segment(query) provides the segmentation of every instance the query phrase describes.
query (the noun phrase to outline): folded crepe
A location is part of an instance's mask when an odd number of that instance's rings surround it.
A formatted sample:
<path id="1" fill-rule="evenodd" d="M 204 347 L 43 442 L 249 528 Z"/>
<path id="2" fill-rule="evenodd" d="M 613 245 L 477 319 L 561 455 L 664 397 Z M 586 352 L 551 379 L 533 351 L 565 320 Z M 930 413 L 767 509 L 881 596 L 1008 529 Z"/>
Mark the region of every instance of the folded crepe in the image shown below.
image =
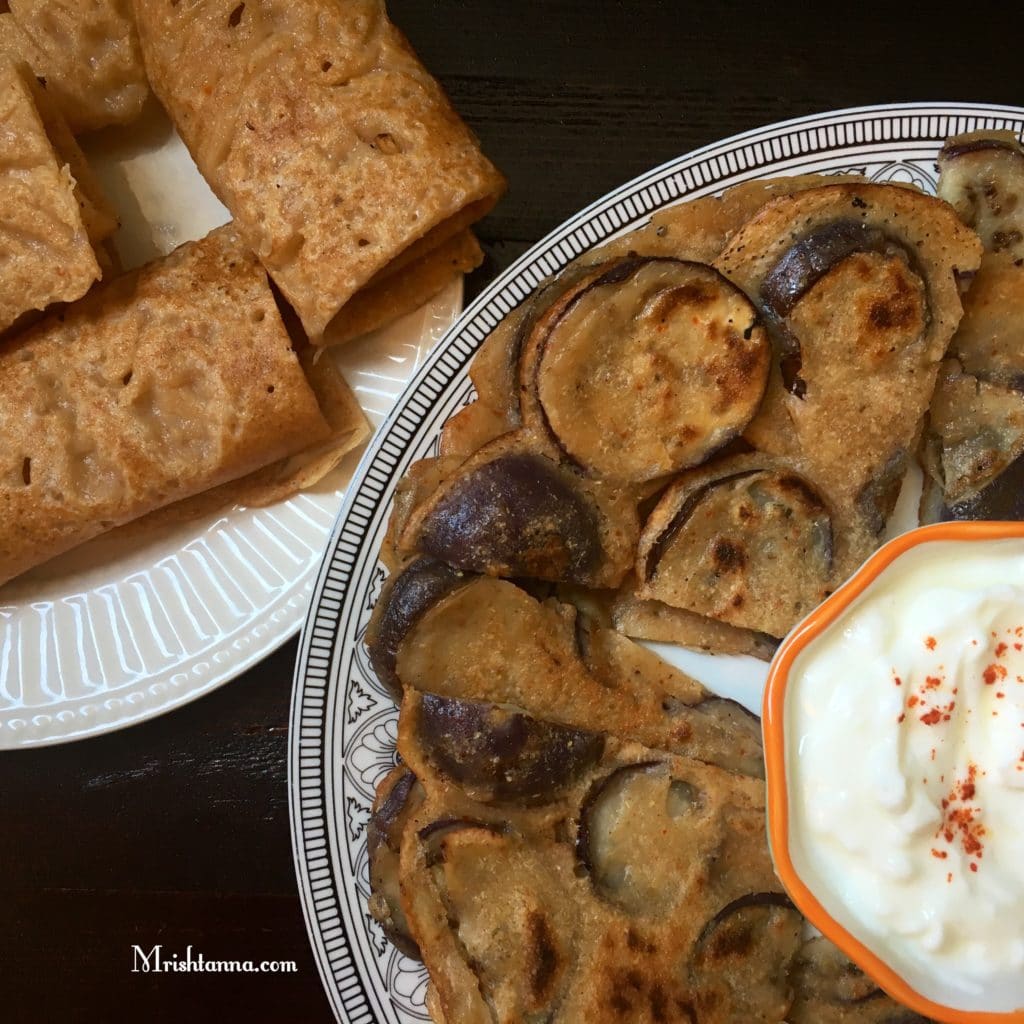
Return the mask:
<path id="1" fill-rule="evenodd" d="M 28 312 L 81 297 L 102 274 L 88 232 L 87 219 L 99 236 L 97 207 L 81 193 L 67 159 L 55 151 L 24 71 L 7 60 L 0 60 L 0 331 L 4 331 Z"/>
<path id="2" fill-rule="evenodd" d="M 388 280 L 398 288 L 401 274 L 486 213 L 504 189 L 504 179 L 481 153 L 475 139 L 385 13 L 382 0 L 194 0 L 176 5 L 163 0 L 135 0 L 135 12 L 149 79 L 206 179 L 232 214 L 240 232 L 299 315 L 308 335 L 321 345 L 330 322 L 355 294 Z"/>
<path id="3" fill-rule="evenodd" d="M 263 269 L 228 225 L 148 266 L 94 290 L 84 300 L 24 332 L 0 352 L 0 582 L 116 526 L 335 440 L 339 427 L 323 414 L 281 319 Z M 263 483 L 278 485 L 299 468 L 285 469 Z"/>
<path id="4" fill-rule="evenodd" d="M 129 0 L 8 0 L 9 13 L 0 15 L 0 52 L 27 63 L 35 74 L 44 79 L 62 113 L 76 133 L 133 121 L 141 111 L 149 91 Z"/>

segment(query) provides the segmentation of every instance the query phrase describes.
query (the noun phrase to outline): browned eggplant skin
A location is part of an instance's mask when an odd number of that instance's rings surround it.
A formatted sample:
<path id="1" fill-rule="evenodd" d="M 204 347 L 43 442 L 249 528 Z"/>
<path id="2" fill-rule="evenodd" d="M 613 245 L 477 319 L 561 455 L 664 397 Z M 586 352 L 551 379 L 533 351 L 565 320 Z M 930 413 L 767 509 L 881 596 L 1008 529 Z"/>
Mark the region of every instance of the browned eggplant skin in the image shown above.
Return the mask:
<path id="1" fill-rule="evenodd" d="M 698 487 L 684 500 L 666 528 L 657 538 L 651 547 L 645 562 L 644 580 L 649 581 L 654 575 L 665 552 L 685 524 L 691 517 L 703 499 L 715 488 L 755 475 L 763 470 L 751 469 L 725 475 L 710 481 Z"/>
<path id="2" fill-rule="evenodd" d="M 417 781 L 413 773 L 400 765 L 386 776 L 380 785 L 367 828 L 367 843 L 371 889 L 369 909 L 390 941 L 404 954 L 414 959 L 421 959 L 419 948 L 409 931 L 403 910 L 396 896 L 399 890 L 399 859 L 404 832 L 420 795 L 415 793 Z"/>
<path id="3" fill-rule="evenodd" d="M 557 466 L 542 456 L 523 452 L 504 455 L 485 463 L 461 478 L 425 517 L 417 540 L 421 551 L 462 570 L 498 576 L 527 576 L 562 582 L 587 582 L 602 558 L 596 511 L 580 492 L 572 489 Z"/>
<path id="4" fill-rule="evenodd" d="M 517 710 L 508 710 L 495 705 L 425 694 L 419 700 L 416 729 L 426 756 L 442 774 L 454 780 L 476 798 L 486 803 L 545 803 L 554 800 L 586 770 L 599 760 L 604 748 L 604 736 L 545 722 Z"/>
<path id="5" fill-rule="evenodd" d="M 780 461 L 754 454 L 734 458 L 682 476 L 669 487 L 648 519 L 637 553 L 638 596 L 657 600 L 779 638 L 829 591 L 836 562 L 832 512 L 823 497 L 804 477 Z M 778 580 L 778 567 L 786 566 L 787 580 Z"/>
<path id="6" fill-rule="evenodd" d="M 979 232 L 987 252 L 1006 255 L 1024 261 L 1024 150 L 1019 139 L 1009 131 L 988 133 L 982 132 L 968 133 L 948 139 L 940 151 L 938 161 L 940 172 L 938 194 L 952 204 L 963 221 Z"/>
<path id="7" fill-rule="evenodd" d="M 896 256 L 905 260 L 918 277 L 922 277 L 915 255 L 903 242 L 881 229 L 851 218 L 835 220 L 809 233 L 786 250 L 765 276 L 760 293 L 764 309 L 776 320 L 782 320 L 790 314 L 800 300 L 838 263 L 857 252 L 873 252 L 887 257 Z"/>
<path id="8" fill-rule="evenodd" d="M 806 393 L 806 383 L 800 375 L 802 360 L 800 340 L 789 328 L 787 318 L 802 298 L 824 277 L 841 262 L 856 253 L 871 252 L 884 256 L 902 258 L 921 282 L 927 298 L 927 281 L 916 260 L 915 254 L 902 242 L 887 232 L 851 218 L 835 220 L 810 232 L 786 250 L 765 277 L 760 290 L 762 306 L 777 339 L 783 385 L 795 398 L 802 399 Z M 928 304 L 926 300 L 923 333 L 928 327 Z"/>
<path id="9" fill-rule="evenodd" d="M 758 311 L 745 294 L 711 265 L 664 255 L 639 255 L 632 252 L 600 267 L 568 289 L 538 320 L 524 346 L 520 362 L 520 403 L 523 423 L 539 427 L 565 459 L 590 476 L 643 482 L 702 462 L 738 437 L 756 412 L 768 381 L 770 349 Z M 624 285 L 653 267 L 680 274 L 679 279 L 662 281 L 663 301 L 658 304 L 660 319 L 649 327 L 657 338 L 680 309 L 706 310 L 720 295 L 745 312 L 743 318 L 732 308 L 730 317 L 717 325 L 720 335 L 708 328 L 701 364 L 688 370 L 701 373 L 714 400 L 712 411 L 693 417 L 689 404 L 671 390 L 650 398 L 665 422 L 651 439 L 657 441 L 656 450 L 642 454 L 629 446 L 603 453 L 601 446 L 615 430 L 596 431 L 593 440 L 598 447 L 570 439 L 558 424 L 553 398 L 545 398 L 543 382 L 553 341 L 566 320 L 587 297 L 602 289 Z M 678 370 L 661 354 L 663 370 L 652 378 L 664 388 Z M 645 394 L 638 380 L 636 398 L 643 404 Z"/>
<path id="10" fill-rule="evenodd" d="M 403 639 L 427 610 L 443 597 L 469 580 L 461 572 L 442 562 L 429 558 L 418 558 L 401 572 L 388 579 L 378 599 L 367 628 L 365 641 L 371 665 L 378 679 L 397 704 L 402 700 L 402 687 L 395 670 L 398 649 Z"/>

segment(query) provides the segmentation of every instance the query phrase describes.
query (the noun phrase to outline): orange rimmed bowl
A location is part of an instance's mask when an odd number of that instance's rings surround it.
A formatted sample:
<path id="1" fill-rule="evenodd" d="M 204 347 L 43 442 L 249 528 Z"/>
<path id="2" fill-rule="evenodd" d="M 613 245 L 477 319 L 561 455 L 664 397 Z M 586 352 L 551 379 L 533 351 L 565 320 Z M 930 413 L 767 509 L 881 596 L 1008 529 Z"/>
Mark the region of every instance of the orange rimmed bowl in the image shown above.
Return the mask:
<path id="1" fill-rule="evenodd" d="M 915 1012 L 948 1024 L 1024 1024 L 1024 1007 L 1002 1012 L 957 1009 L 934 1002 L 920 993 L 877 954 L 834 918 L 799 874 L 790 851 L 790 815 L 786 755 L 785 718 L 787 685 L 795 661 L 811 642 L 824 634 L 892 563 L 911 550 L 927 543 L 952 541 L 965 542 L 1024 538 L 1024 522 L 947 522 L 912 530 L 890 541 L 869 558 L 853 576 L 791 632 L 777 651 L 769 670 L 763 705 L 763 724 L 767 782 L 769 842 L 779 878 L 803 915 L 891 996 Z"/>

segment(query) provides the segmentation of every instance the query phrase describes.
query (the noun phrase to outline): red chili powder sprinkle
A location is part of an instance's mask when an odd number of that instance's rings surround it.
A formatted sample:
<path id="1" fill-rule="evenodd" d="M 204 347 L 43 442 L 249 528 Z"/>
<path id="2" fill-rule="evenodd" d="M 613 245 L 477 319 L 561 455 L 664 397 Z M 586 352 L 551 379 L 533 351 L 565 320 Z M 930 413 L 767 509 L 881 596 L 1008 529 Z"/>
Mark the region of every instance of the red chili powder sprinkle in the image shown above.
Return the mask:
<path id="1" fill-rule="evenodd" d="M 920 701 L 917 695 L 911 695 L 907 703 L 910 708 L 915 707 Z"/>
<path id="2" fill-rule="evenodd" d="M 978 869 L 978 867 L 977 863 L 973 862 L 971 862 L 969 866 L 971 871 L 975 873 L 977 873 Z"/>
<path id="3" fill-rule="evenodd" d="M 965 854 L 980 860 L 984 854 L 982 839 L 986 834 L 986 829 L 979 819 L 981 811 L 976 807 L 966 806 L 976 797 L 976 780 L 978 772 L 977 766 L 972 763 L 968 767 L 967 778 L 954 784 L 946 797 L 941 802 L 943 813 L 943 820 L 935 834 L 936 838 L 942 837 L 949 844 L 959 841 Z M 971 867 L 975 872 L 978 868 L 972 862 Z"/>
<path id="4" fill-rule="evenodd" d="M 1024 650 L 1024 644 L 1017 642 L 1013 644 L 1014 649 L 1019 652 Z"/>
<path id="5" fill-rule="evenodd" d="M 898 687 L 902 685 L 902 681 L 900 677 L 898 676 L 894 676 L 894 684 Z"/>
<path id="6" fill-rule="evenodd" d="M 921 722 L 929 726 L 937 724 L 938 722 L 942 720 L 942 712 L 937 709 L 933 709 L 920 717 Z"/>
<path id="7" fill-rule="evenodd" d="M 897 720 L 898 724 L 902 724 L 906 717 L 905 713 L 901 713 L 898 718 Z"/>
<path id="8" fill-rule="evenodd" d="M 1006 698 L 1005 697 L 1005 693 L 1000 691 L 996 693 L 996 697 L 1000 699 Z"/>
<path id="9" fill-rule="evenodd" d="M 925 645 L 929 650 L 933 650 L 936 648 L 937 642 L 933 636 L 928 636 L 925 641 Z"/>
<path id="10" fill-rule="evenodd" d="M 938 689 L 941 685 L 942 681 L 939 677 L 929 676 L 925 678 L 924 689 L 927 690 L 933 690 Z"/>
<path id="11" fill-rule="evenodd" d="M 995 649 L 995 653 L 996 657 L 1001 658 L 1005 654 L 1008 649 L 1008 645 L 1004 642 L 1000 642 Z"/>
<path id="12" fill-rule="evenodd" d="M 953 876 L 951 871 L 947 875 L 947 883 L 951 883 Z"/>
<path id="13" fill-rule="evenodd" d="M 947 851 L 940 850 L 932 848 L 931 851 L 932 856 L 939 859 L 947 859 L 948 855 Z"/>
<path id="14" fill-rule="evenodd" d="M 983 679 L 987 685 L 993 685 L 997 679 L 1005 679 L 1007 675 L 1007 670 L 1004 666 L 993 663 L 986 668 L 983 673 Z"/>

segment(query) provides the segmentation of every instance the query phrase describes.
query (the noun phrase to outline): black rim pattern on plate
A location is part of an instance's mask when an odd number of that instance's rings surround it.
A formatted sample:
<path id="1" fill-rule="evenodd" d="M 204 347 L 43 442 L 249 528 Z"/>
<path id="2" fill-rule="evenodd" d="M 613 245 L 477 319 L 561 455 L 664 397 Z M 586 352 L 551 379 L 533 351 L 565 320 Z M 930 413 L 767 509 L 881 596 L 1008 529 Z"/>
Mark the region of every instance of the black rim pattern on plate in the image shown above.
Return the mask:
<path id="1" fill-rule="evenodd" d="M 293 851 L 308 933 L 327 994 L 338 1020 L 354 1024 L 428 1019 L 408 989 L 417 972 L 383 949 L 365 910 L 365 836 L 359 848 L 374 781 L 393 759 L 395 710 L 373 679 L 360 649 L 365 620 L 385 575 L 374 557 L 395 486 L 411 461 L 428 453 L 445 419 L 473 397 L 466 372 L 470 359 L 496 324 L 543 280 L 592 246 L 642 222 L 653 210 L 765 175 L 875 168 L 872 178 L 914 180 L 934 188 L 931 163 L 941 139 L 974 128 L 1024 130 L 1024 109 L 964 104 L 911 104 L 841 111 L 804 118 L 748 132 L 674 160 L 620 187 L 571 218 L 520 258 L 472 303 L 416 374 L 365 453 L 331 535 L 301 639 L 291 706 L 289 776 Z M 341 755 L 355 731 L 361 735 L 361 764 L 345 764 Z M 406 998 L 398 1000 L 393 979 L 401 976 Z"/>

